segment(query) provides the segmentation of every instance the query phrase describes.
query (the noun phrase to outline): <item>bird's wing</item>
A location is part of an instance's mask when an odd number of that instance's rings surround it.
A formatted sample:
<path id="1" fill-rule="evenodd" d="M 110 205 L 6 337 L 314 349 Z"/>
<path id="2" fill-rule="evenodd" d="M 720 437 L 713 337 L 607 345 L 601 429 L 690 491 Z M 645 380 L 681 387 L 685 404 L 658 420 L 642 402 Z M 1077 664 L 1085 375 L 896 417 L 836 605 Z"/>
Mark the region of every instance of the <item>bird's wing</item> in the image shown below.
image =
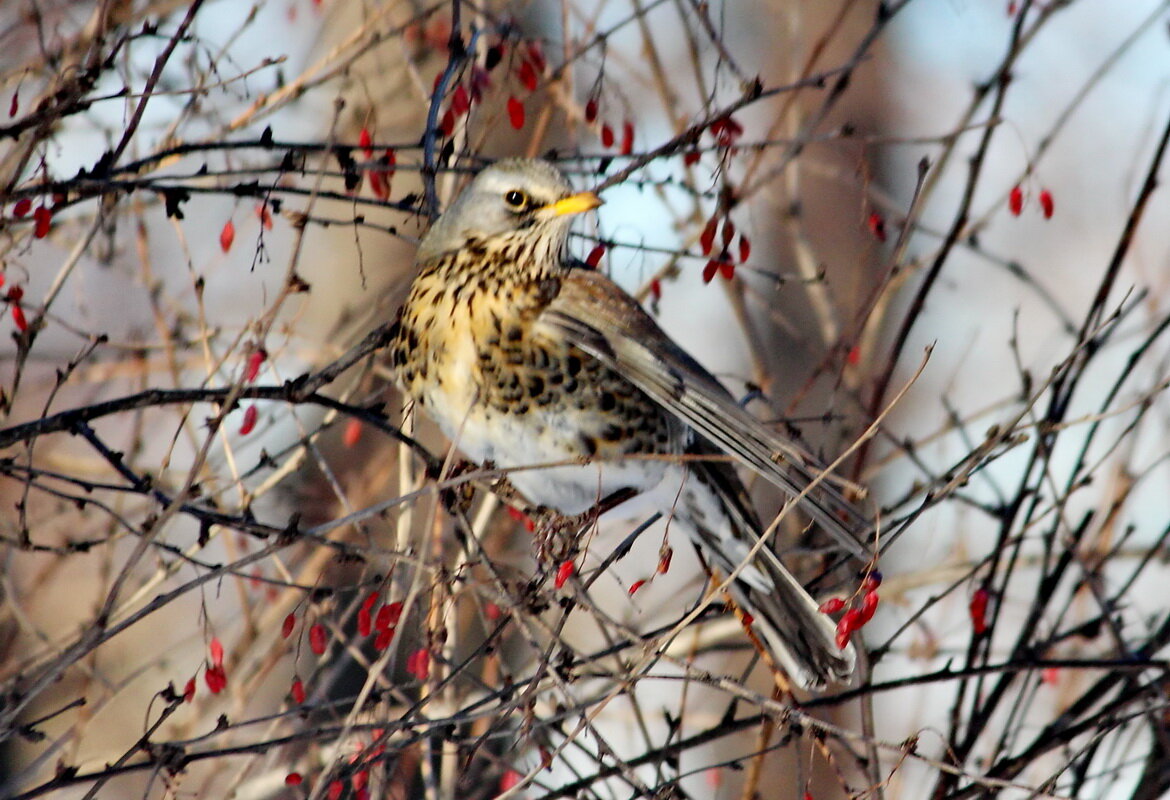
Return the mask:
<path id="1" fill-rule="evenodd" d="M 800 495 L 819 473 L 815 461 L 792 442 L 771 430 L 742 408 L 711 374 L 673 342 L 631 296 L 599 272 L 572 268 L 562 279 L 560 291 L 542 312 L 537 323 L 551 326 L 582 350 L 602 361 L 715 445 L 794 497 Z M 873 529 L 868 519 L 824 480 L 799 501 L 806 511 L 840 543 L 862 559 L 870 555 L 861 542 Z"/>

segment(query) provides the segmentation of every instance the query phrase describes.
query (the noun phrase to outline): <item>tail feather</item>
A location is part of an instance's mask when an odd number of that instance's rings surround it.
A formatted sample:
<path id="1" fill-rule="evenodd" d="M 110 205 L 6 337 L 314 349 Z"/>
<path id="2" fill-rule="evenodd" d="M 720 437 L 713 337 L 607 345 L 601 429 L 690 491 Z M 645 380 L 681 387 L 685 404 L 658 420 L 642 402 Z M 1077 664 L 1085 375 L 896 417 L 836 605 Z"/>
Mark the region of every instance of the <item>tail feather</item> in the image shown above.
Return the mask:
<path id="1" fill-rule="evenodd" d="M 856 653 L 851 643 L 841 650 L 836 643 L 836 626 L 827 615 L 819 611 L 816 603 L 795 578 L 770 551 L 762 549 L 751 566 L 767 575 L 772 590 L 764 592 L 753 583 L 736 579 L 729 589 L 737 604 L 754 619 L 753 629 L 760 635 L 772 655 L 795 683 L 807 690 L 821 690 L 831 682 L 845 682 L 853 672 L 856 662 Z"/>
<path id="2" fill-rule="evenodd" d="M 766 544 L 752 551 L 759 539 L 761 525 L 740 481 L 728 464 L 693 464 L 681 498 L 684 509 L 675 517 L 685 524 L 705 561 L 727 574 L 740 570 L 728 589 L 738 605 L 753 618 L 755 628 L 772 656 L 798 686 L 808 690 L 821 690 L 832 682 L 845 682 L 854 671 L 857 655 L 851 643 L 840 649 L 836 642 L 836 626 Z"/>

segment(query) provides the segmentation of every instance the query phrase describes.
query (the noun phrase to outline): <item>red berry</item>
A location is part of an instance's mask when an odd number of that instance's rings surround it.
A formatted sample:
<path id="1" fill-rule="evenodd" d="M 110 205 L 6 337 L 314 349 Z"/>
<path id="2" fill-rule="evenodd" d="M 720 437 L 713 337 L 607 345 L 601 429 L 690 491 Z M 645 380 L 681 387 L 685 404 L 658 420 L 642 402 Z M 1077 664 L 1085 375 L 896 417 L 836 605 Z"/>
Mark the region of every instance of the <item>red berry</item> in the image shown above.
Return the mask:
<path id="1" fill-rule="evenodd" d="M 640 579 L 632 583 L 627 593 L 632 596 L 640 589 L 645 585 L 646 581 L 644 579 Z"/>
<path id="2" fill-rule="evenodd" d="M 684 165 L 688 166 L 692 166 L 700 161 L 701 155 L 698 151 L 689 151 L 684 154 Z"/>
<path id="3" fill-rule="evenodd" d="M 728 260 L 721 260 L 719 263 L 719 269 L 722 276 L 727 280 L 731 280 L 734 278 L 735 264 Z"/>
<path id="4" fill-rule="evenodd" d="M 222 667 L 218 666 L 214 666 L 207 669 L 205 673 L 205 681 L 212 694 L 217 694 L 226 687 L 227 681 L 226 673 Z"/>
<path id="5" fill-rule="evenodd" d="M 375 621 L 375 628 L 379 630 L 384 630 L 396 626 L 401 617 L 403 606 L 402 601 L 397 601 L 384 605 L 377 613 Z"/>
<path id="6" fill-rule="evenodd" d="M 455 115 L 452 109 L 448 108 L 445 112 L 440 123 L 440 130 L 443 137 L 448 138 L 452 136 L 454 132 L 455 122 Z"/>
<path id="7" fill-rule="evenodd" d="M 351 777 L 351 784 L 354 791 L 359 793 L 365 790 L 368 784 L 369 775 L 368 770 L 359 770 Z"/>
<path id="8" fill-rule="evenodd" d="M 511 126 L 517 130 L 522 129 L 525 122 L 525 109 L 523 103 L 514 96 L 508 98 L 507 107 Z"/>
<path id="9" fill-rule="evenodd" d="M 304 703 L 306 698 L 306 694 L 303 682 L 301 679 L 297 678 L 291 683 L 290 694 L 294 702 L 299 705 Z"/>
<path id="10" fill-rule="evenodd" d="M 885 227 L 884 218 L 876 212 L 871 212 L 867 219 L 867 227 L 873 236 L 881 242 L 887 241 L 887 235 Z"/>
<path id="11" fill-rule="evenodd" d="M 222 667 L 224 654 L 223 646 L 218 637 L 212 637 L 209 646 L 209 651 L 211 662 L 215 667 Z"/>
<path id="12" fill-rule="evenodd" d="M 192 702 L 196 692 L 196 681 L 194 677 L 192 677 L 187 682 L 184 688 L 183 697 L 183 702 L 190 703 Z"/>
<path id="13" fill-rule="evenodd" d="M 229 251 L 234 241 L 235 231 L 233 222 L 229 219 L 222 228 L 219 237 L 219 242 L 221 249 L 225 253 Z"/>
<path id="14" fill-rule="evenodd" d="M 603 124 L 601 131 L 601 141 L 604 148 L 611 148 L 614 143 L 614 133 L 612 129 L 608 124 Z"/>
<path id="15" fill-rule="evenodd" d="M 368 128 L 363 127 L 359 134 L 359 145 L 363 150 L 367 159 L 372 158 L 372 138 Z"/>
<path id="16" fill-rule="evenodd" d="M 876 591 L 868 591 L 864 596 L 861 611 L 859 626 L 867 624 L 872 618 L 875 612 L 879 602 L 879 597 Z"/>
<path id="17" fill-rule="evenodd" d="M 717 215 L 713 215 L 707 222 L 701 234 L 699 241 L 701 250 L 704 255 L 708 255 L 712 252 L 715 236 L 717 232 L 719 223 L 719 219 Z"/>
<path id="18" fill-rule="evenodd" d="M 555 585 L 557 589 L 561 589 L 575 571 L 575 566 L 572 561 L 566 560 L 559 565 L 555 579 Z"/>
<path id="19" fill-rule="evenodd" d="M 316 623 L 310 627 L 309 636 L 310 649 L 317 655 L 322 655 L 326 650 L 328 641 L 325 627 L 321 623 Z"/>
<path id="20" fill-rule="evenodd" d="M 355 418 L 350 418 L 346 423 L 342 438 L 343 445 L 347 448 L 352 448 L 359 442 L 362 431 L 362 425 L 361 421 Z"/>
<path id="21" fill-rule="evenodd" d="M 239 432 L 240 435 L 247 435 L 251 433 L 255 427 L 258 417 L 258 409 L 254 404 L 248 406 L 245 410 L 243 420 Z"/>
<path id="22" fill-rule="evenodd" d="M 328 800 L 339 800 L 344 790 L 344 783 L 340 780 L 333 780 L 330 784 L 327 796 Z"/>
<path id="23" fill-rule="evenodd" d="M 839 649 L 845 649 L 853 633 L 859 626 L 859 622 L 861 613 L 859 609 L 853 608 L 848 610 L 844 616 L 838 622 L 836 632 L 836 643 Z"/>
<path id="24" fill-rule="evenodd" d="M 537 74 L 535 69 L 530 61 L 524 60 L 520 66 L 518 73 L 519 79 L 526 89 L 531 92 L 535 90 L 537 86 Z"/>
<path id="25" fill-rule="evenodd" d="M 705 284 L 710 283 L 720 268 L 720 261 L 713 259 L 708 261 L 704 268 L 702 275 L 702 279 Z"/>
<path id="26" fill-rule="evenodd" d="M 973 626 L 974 634 L 981 635 L 987 631 L 986 613 L 990 597 L 990 594 L 986 588 L 981 587 L 975 591 L 969 605 L 969 611 Z"/>
<path id="27" fill-rule="evenodd" d="M 372 622 L 370 609 L 365 608 L 361 608 L 358 613 L 358 631 L 361 636 L 369 636 L 372 631 Z"/>
<path id="28" fill-rule="evenodd" d="M 1052 195 L 1049 190 L 1045 189 L 1040 192 L 1038 199 L 1044 218 L 1049 219 L 1053 216 L 1054 210 L 1054 203 Z"/>
<path id="29" fill-rule="evenodd" d="M 727 147 L 731 146 L 735 141 L 743 132 L 742 126 L 730 116 L 726 116 L 712 123 L 710 127 L 710 131 L 715 137 L 720 146 Z"/>
<path id="30" fill-rule="evenodd" d="M 395 628 L 388 628 L 388 629 L 380 631 L 375 638 L 374 647 L 379 652 L 384 650 L 390 645 L 395 633 Z"/>
<path id="31" fill-rule="evenodd" d="M 34 234 L 35 238 L 44 238 L 49 233 L 52 222 L 52 211 L 46 206 L 42 205 L 37 207 L 33 213 L 34 221 Z"/>
<path id="32" fill-rule="evenodd" d="M 586 122 L 591 124 L 596 121 L 598 113 L 598 101 L 594 98 L 590 98 L 585 105 L 585 118 Z"/>
<path id="33" fill-rule="evenodd" d="M 19 87 L 14 92 L 10 102 L 9 111 L 9 118 L 13 117 L 18 113 L 19 107 Z"/>
<path id="34" fill-rule="evenodd" d="M 598 266 L 606 250 L 605 245 L 599 244 L 591 249 L 584 262 L 590 267 L 596 269 Z"/>
<path id="35" fill-rule="evenodd" d="M 390 187 L 389 174 L 383 170 L 369 170 L 368 175 L 371 192 L 377 199 L 384 200 L 388 199 L 390 192 Z"/>
<path id="36" fill-rule="evenodd" d="M 256 206 L 256 213 L 261 222 L 262 226 L 267 230 L 271 230 L 273 227 L 273 220 L 267 203 L 261 203 Z"/>
<path id="37" fill-rule="evenodd" d="M 371 192 L 375 197 L 381 200 L 388 200 L 389 191 L 381 171 L 375 170 L 370 170 L 368 175 Z"/>
<path id="38" fill-rule="evenodd" d="M 17 305 L 12 305 L 11 310 L 11 314 L 15 325 L 20 332 L 25 332 L 28 328 L 28 323 L 24 312 L 21 306 Z"/>
<path id="39" fill-rule="evenodd" d="M 290 636 L 295 626 L 296 620 L 295 613 L 289 613 L 285 618 L 282 624 L 281 637 L 286 639 Z"/>
<path id="40" fill-rule="evenodd" d="M 430 652 L 425 648 L 420 648 L 412 653 L 408 658 L 407 665 L 407 671 L 418 680 L 422 681 L 426 680 L 429 675 L 430 661 Z"/>
<path id="41" fill-rule="evenodd" d="M 250 354 L 245 371 L 244 380 L 247 383 L 254 381 L 258 375 L 261 367 L 268 357 L 267 351 L 262 347 L 255 350 Z"/>
<path id="42" fill-rule="evenodd" d="M 461 116 L 467 113 L 470 109 L 470 101 L 468 93 L 465 87 L 461 84 L 456 89 L 452 97 L 451 108 L 457 116 Z"/>
<path id="43" fill-rule="evenodd" d="M 13 215 L 17 218 L 22 218 L 28 214 L 31 209 L 32 203 L 31 199 L 27 198 L 22 198 L 17 200 L 13 208 Z"/>
<path id="44" fill-rule="evenodd" d="M 1019 216 L 1022 211 L 1024 203 L 1024 195 L 1022 189 L 1018 184 L 1011 189 L 1009 196 L 1009 210 L 1013 216 Z"/>
<path id="45" fill-rule="evenodd" d="M 751 241 L 741 232 L 738 245 L 740 263 L 745 263 L 749 259 L 751 252 Z"/>
<path id="46" fill-rule="evenodd" d="M 499 791 L 502 793 L 514 788 L 521 782 L 522 778 L 521 774 L 517 771 L 513 769 L 509 769 L 504 772 L 499 781 Z"/>
<path id="47" fill-rule="evenodd" d="M 842 610 L 845 606 L 845 602 L 842 598 L 834 597 L 827 600 L 819 606 L 819 611 L 826 614 L 834 614 Z"/>
<path id="48" fill-rule="evenodd" d="M 289 786 L 298 786 L 303 782 L 303 778 L 298 772 L 289 772 L 285 778 L 285 784 Z"/>
<path id="49" fill-rule="evenodd" d="M 634 133 L 634 126 L 629 120 L 623 123 L 623 133 L 620 151 L 621 155 L 630 155 L 633 149 Z"/>

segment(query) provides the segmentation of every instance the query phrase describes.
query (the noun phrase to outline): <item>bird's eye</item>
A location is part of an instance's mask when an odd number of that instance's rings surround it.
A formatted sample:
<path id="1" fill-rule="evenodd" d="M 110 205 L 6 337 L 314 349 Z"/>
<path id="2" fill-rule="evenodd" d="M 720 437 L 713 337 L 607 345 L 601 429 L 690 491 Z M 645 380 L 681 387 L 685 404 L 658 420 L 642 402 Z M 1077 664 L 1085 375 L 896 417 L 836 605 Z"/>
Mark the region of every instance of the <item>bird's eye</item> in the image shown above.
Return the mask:
<path id="1" fill-rule="evenodd" d="M 504 196 L 505 202 L 511 207 L 518 210 L 524 208 L 528 203 L 528 197 L 524 192 L 517 190 L 509 190 Z"/>

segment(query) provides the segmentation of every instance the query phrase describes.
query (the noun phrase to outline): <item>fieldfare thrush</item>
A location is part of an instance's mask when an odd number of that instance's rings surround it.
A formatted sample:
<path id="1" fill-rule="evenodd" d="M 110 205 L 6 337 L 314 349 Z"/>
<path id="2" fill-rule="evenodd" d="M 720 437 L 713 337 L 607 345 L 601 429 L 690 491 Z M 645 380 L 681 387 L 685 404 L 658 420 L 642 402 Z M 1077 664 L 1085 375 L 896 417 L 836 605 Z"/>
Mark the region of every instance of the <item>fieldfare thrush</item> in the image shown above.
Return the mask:
<path id="1" fill-rule="evenodd" d="M 834 624 L 766 544 L 753 550 L 764 528 L 727 454 L 795 497 L 813 520 L 861 558 L 866 554 L 858 539 L 872 530 L 867 520 L 824 480 L 807 492 L 819 471 L 801 449 L 745 411 L 715 378 L 670 339 L 632 297 L 600 273 L 573 262 L 566 247 L 571 219 L 602 204 L 592 192 L 573 193 L 564 176 L 548 162 L 506 159 L 481 171 L 424 236 L 417 254 L 418 271 L 402 309 L 391 353 L 399 384 L 469 458 L 505 469 L 552 462 L 576 463 L 510 473 L 511 484 L 530 501 L 571 516 L 591 510 L 602 499 L 630 489 L 651 494 L 660 510 L 685 528 L 707 564 L 727 575 L 744 565 L 728 589 L 774 657 L 798 686 L 813 690 L 850 677 L 856 660 L 852 645 L 837 647 Z"/>

